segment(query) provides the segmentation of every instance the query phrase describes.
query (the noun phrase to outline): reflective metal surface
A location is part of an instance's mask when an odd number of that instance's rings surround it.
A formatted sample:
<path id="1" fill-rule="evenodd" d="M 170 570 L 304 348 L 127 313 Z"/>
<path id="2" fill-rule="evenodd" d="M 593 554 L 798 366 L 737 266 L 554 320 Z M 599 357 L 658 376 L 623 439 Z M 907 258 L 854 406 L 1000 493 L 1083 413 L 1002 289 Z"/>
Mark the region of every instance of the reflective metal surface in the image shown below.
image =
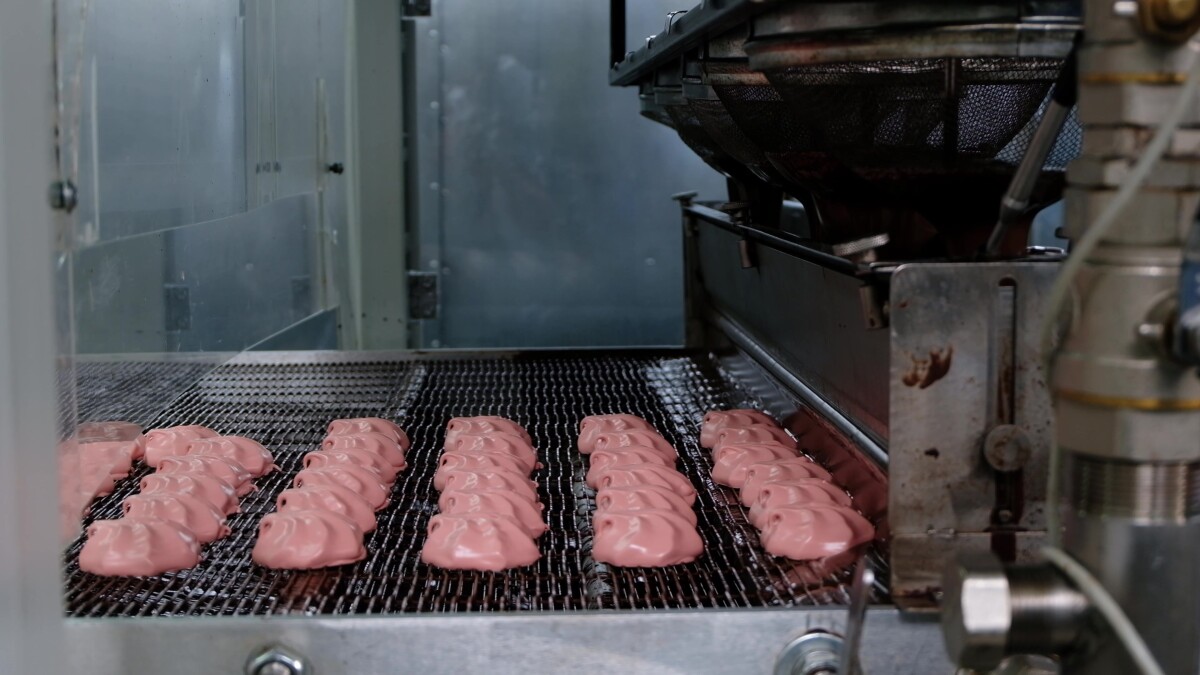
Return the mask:
<path id="1" fill-rule="evenodd" d="M 70 536 L 79 519 L 69 519 L 61 530 L 56 497 L 59 478 L 54 432 L 56 424 L 54 373 L 56 355 L 70 357 L 68 324 L 56 323 L 53 308 L 56 276 L 65 272 L 60 266 L 52 277 L 51 268 L 60 252 L 55 245 L 55 221 L 46 198 L 49 184 L 60 176 L 53 169 L 53 122 L 51 4 L 46 2 L 4 2 L 0 4 L 0 286 L 0 539 L 10 543 L 0 547 L 0 666 L 6 673 L 65 672 L 60 596 L 51 590 L 60 582 L 51 562 L 57 559 L 62 535 Z M 67 407 L 67 418 L 73 417 L 73 407 Z"/>
<path id="2" fill-rule="evenodd" d="M 933 604 L 939 588 L 942 568 L 955 551 L 992 551 L 1006 561 L 1031 560 L 1044 538 L 1047 461 L 1053 440 L 1053 414 L 1038 347 L 1044 297 L 1059 268 L 1054 262 L 987 264 L 913 264 L 900 267 L 891 278 L 891 375 L 890 514 L 893 530 L 893 583 L 898 604 Z M 996 429 L 990 446 L 985 442 Z"/>
<path id="3" fill-rule="evenodd" d="M 763 246 L 755 246 L 757 265 L 745 270 L 739 263 L 739 237 L 710 225 L 698 228 L 695 238 L 699 273 L 704 283 L 705 301 L 741 326 L 747 341 L 756 342 L 770 357 L 814 390 L 853 425 L 865 431 L 877 447 L 888 438 L 888 331 L 866 329 L 859 301 L 860 281 Z"/>
<path id="4" fill-rule="evenodd" d="M 59 292 L 59 306 L 74 314 L 76 349 L 82 353 L 190 350 L 239 350 L 340 302 L 333 281 L 340 265 L 336 245 L 345 223 L 345 179 L 325 180 L 321 160 L 344 159 L 345 2 L 341 0 L 221 0 L 211 3 L 126 2 L 117 4 L 61 0 L 58 9 L 58 82 L 62 116 L 58 152 L 65 176 L 79 186 L 79 205 L 72 214 L 66 244 L 76 252 L 64 261 L 70 288 Z M 333 346 L 326 341 L 295 346 Z"/>
<path id="5" fill-rule="evenodd" d="M 251 345 L 318 311 L 313 289 L 315 204 L 311 194 L 280 199 L 257 209 L 225 219 L 102 243 L 76 252 L 74 284 L 77 351 L 83 353 L 178 351 L 236 351 Z"/>
<path id="6" fill-rule="evenodd" d="M 845 611 L 811 608 L 787 610 L 737 610 L 526 614 L 506 615 L 435 615 L 369 618 L 247 618 L 233 617 L 114 620 L 67 620 L 66 651 L 72 671 L 93 673 L 166 672 L 182 675 L 240 672 L 248 656 L 271 643 L 287 644 L 310 659 L 315 673 L 371 673 L 404 672 L 442 674 L 472 672 L 521 675 L 532 672 L 689 674 L 772 673 L 776 656 L 794 639 L 811 630 L 840 631 Z M 864 672 L 894 675 L 938 675 L 955 672 L 943 654 L 936 622 L 915 620 L 887 607 L 868 611 L 862 664 Z"/>
<path id="7" fill-rule="evenodd" d="M 163 2 L 159 0 L 128 0 L 116 3 L 63 0 L 60 11 L 65 22 L 73 23 L 66 35 L 84 39 L 83 64 L 75 64 L 75 46 L 70 40 L 60 45 L 64 61 L 63 86 L 68 95 L 68 110 L 78 107 L 78 151 L 80 205 L 78 210 L 79 238 L 84 245 L 233 215 L 246 210 L 245 137 L 242 22 L 238 0 L 215 0 L 211 2 Z M 86 25 L 78 25 L 80 8 L 90 3 Z M 73 81 L 80 67 L 80 82 Z"/>
<path id="8" fill-rule="evenodd" d="M 440 73 L 439 86 L 417 89 L 428 97 L 415 100 L 420 164 L 416 180 L 422 255 L 413 268 L 441 271 L 442 311 L 421 346 L 479 347 L 680 344 L 683 340 L 681 240 L 678 229 L 659 226 L 679 219 L 669 194 L 692 189 L 711 196 L 724 194 L 722 178 L 695 158 L 670 130 L 637 117 L 637 102 L 607 84 L 607 4 L 583 0 L 549 3 L 483 3 L 466 0 L 435 1 L 431 19 L 417 19 L 419 71 Z M 668 2 L 630 3 L 631 14 L 663 15 L 677 7 Z M 425 206 L 430 199 L 439 200 L 437 213 Z M 440 148 L 434 157 L 427 149 L 431 141 Z"/>

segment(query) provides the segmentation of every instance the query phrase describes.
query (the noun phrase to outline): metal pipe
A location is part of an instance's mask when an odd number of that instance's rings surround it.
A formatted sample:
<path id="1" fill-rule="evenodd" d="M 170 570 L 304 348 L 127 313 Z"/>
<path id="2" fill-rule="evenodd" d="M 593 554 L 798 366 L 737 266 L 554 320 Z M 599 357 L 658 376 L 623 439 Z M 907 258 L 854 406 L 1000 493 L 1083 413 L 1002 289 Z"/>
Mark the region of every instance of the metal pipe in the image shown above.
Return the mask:
<path id="1" fill-rule="evenodd" d="M 692 204 L 684 207 L 685 212 L 704 222 L 775 250 L 848 276 L 861 276 L 870 272 L 870 268 L 807 245 L 782 232 L 776 233 L 737 222 L 721 211 L 699 204 Z"/>
<path id="2" fill-rule="evenodd" d="M 1051 95 L 1051 99 L 1033 135 L 1018 167 L 1002 200 L 998 220 L 988 239 L 984 254 L 984 259 L 994 259 L 998 256 L 1008 230 L 1028 209 L 1031 196 L 1047 159 L 1055 144 L 1077 100 L 1077 52 L 1073 50 Z"/>

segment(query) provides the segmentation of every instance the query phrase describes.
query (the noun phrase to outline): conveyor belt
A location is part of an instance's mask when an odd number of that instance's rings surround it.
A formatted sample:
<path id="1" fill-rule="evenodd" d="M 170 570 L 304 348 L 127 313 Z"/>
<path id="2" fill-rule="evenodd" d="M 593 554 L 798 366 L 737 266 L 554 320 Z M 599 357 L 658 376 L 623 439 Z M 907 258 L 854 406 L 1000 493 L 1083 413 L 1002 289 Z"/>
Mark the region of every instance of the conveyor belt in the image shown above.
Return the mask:
<path id="1" fill-rule="evenodd" d="M 598 353 L 445 360 L 227 364 L 210 371 L 152 419 L 142 419 L 112 403 L 105 411 L 154 427 L 194 423 L 261 441 L 272 450 L 281 469 L 258 482 L 260 489 L 242 500 L 242 512 L 231 519 L 232 535 L 206 547 L 202 563 L 194 569 L 150 578 L 102 578 L 78 571 L 79 541 L 66 554 L 66 610 L 73 616 L 221 615 L 242 614 L 368 614 L 408 612 L 693 608 L 842 604 L 847 594 L 839 578 L 814 588 L 800 584 L 797 564 L 764 554 L 733 491 L 714 485 L 708 477 L 711 461 L 697 443 L 698 422 L 706 410 L 749 404 L 748 396 L 704 356 Z M 501 414 L 527 427 L 546 467 L 535 473 L 550 530 L 540 540 L 543 559 L 529 568 L 493 573 L 445 571 L 422 564 L 417 559 L 437 497 L 431 483 L 447 420 L 456 415 Z M 301 455 L 318 447 L 329 419 L 375 415 L 398 420 L 413 440 L 408 470 L 398 477 L 389 506 L 379 514 L 379 528 L 367 536 L 368 558 L 355 565 L 305 572 L 266 570 L 249 561 L 257 524 L 300 467 Z M 597 563 L 590 557 L 592 494 L 582 483 L 586 466 L 575 446 L 578 423 L 586 414 L 625 412 L 645 417 L 679 450 L 680 466 L 699 490 L 696 508 L 707 552 L 695 563 L 662 569 L 616 569 Z M 95 503 L 91 518 L 117 518 L 121 500 L 134 492 L 145 468 L 119 484 L 117 492 Z M 143 368 L 146 386 L 154 382 L 154 368 Z M 80 382 L 81 400 L 93 385 Z"/>

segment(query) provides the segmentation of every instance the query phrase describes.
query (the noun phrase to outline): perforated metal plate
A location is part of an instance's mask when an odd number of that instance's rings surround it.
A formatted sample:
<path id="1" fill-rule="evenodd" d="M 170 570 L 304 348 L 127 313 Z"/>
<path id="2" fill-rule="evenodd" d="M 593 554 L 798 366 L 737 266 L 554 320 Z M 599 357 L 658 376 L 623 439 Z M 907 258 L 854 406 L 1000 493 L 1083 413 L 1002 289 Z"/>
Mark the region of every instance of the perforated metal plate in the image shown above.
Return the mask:
<path id="1" fill-rule="evenodd" d="M 231 518 L 232 535 L 205 547 L 203 562 L 194 569 L 150 578 L 101 578 L 78 570 L 80 541 L 66 551 L 66 611 L 74 616 L 289 614 L 366 614 L 418 612 L 690 608 L 842 604 L 847 592 L 837 577 L 816 586 L 802 584 L 800 565 L 765 554 L 733 491 L 711 483 L 709 453 L 698 446 L 698 423 L 707 410 L 753 404 L 746 394 L 720 372 L 712 359 L 699 356 L 595 353 L 447 360 L 227 364 L 212 370 L 151 419 L 137 419 L 134 408 L 123 415 L 150 428 L 182 424 L 205 424 L 223 433 L 254 437 L 272 450 L 280 470 L 258 481 L 258 490 L 243 499 L 241 512 Z M 535 473 L 550 530 L 539 541 L 543 558 L 530 567 L 497 573 L 450 572 L 420 563 L 419 552 L 438 497 L 431 484 L 447 421 L 455 415 L 501 414 L 523 424 L 532 435 L 545 467 Z M 329 419 L 375 415 L 399 421 L 413 440 L 408 469 L 397 478 L 389 507 L 380 512 L 378 530 L 366 536 L 367 558 L 356 564 L 316 571 L 274 571 L 249 561 L 258 522 L 299 469 L 303 454 L 318 447 Z M 696 508 L 706 553 L 694 563 L 661 569 L 616 568 L 596 563 L 590 556 L 592 492 L 582 484 L 587 464 L 576 448 L 578 423 L 586 414 L 628 412 L 647 418 L 678 450 L 681 470 L 691 478 L 699 494 Z M 118 517 L 122 499 L 136 491 L 144 467 L 93 506 L 92 519 Z"/>

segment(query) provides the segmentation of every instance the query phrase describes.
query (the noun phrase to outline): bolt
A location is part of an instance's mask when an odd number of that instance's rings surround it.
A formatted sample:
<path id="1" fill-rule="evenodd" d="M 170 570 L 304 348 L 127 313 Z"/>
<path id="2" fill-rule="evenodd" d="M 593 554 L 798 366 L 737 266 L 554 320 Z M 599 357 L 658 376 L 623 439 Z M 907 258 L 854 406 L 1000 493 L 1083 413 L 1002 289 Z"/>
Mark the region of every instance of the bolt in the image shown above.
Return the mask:
<path id="1" fill-rule="evenodd" d="M 302 656 L 286 647 L 279 645 L 273 645 L 264 648 L 252 654 L 246 663 L 244 671 L 246 675 L 312 675 L 313 671 L 307 660 Z"/>
<path id="2" fill-rule="evenodd" d="M 1012 612 L 1008 580 L 1002 564 L 994 556 L 984 555 L 952 561 L 946 571 L 943 583 L 942 622 L 945 644 L 951 659 L 960 666 L 989 671 L 999 665 L 1005 655 L 1008 634 L 1011 626 Z"/>
<path id="3" fill-rule="evenodd" d="M 77 206 L 78 200 L 78 196 L 76 188 L 72 182 L 68 180 L 56 181 L 50 185 L 49 198 L 50 204 L 52 208 L 70 213 Z"/>
<path id="4" fill-rule="evenodd" d="M 989 431 L 984 442 L 984 457 L 992 468 L 1001 472 L 1011 472 L 1021 469 L 1029 460 L 1032 454 L 1032 444 L 1025 432 L 1019 427 L 1012 425 L 998 425 Z"/>

